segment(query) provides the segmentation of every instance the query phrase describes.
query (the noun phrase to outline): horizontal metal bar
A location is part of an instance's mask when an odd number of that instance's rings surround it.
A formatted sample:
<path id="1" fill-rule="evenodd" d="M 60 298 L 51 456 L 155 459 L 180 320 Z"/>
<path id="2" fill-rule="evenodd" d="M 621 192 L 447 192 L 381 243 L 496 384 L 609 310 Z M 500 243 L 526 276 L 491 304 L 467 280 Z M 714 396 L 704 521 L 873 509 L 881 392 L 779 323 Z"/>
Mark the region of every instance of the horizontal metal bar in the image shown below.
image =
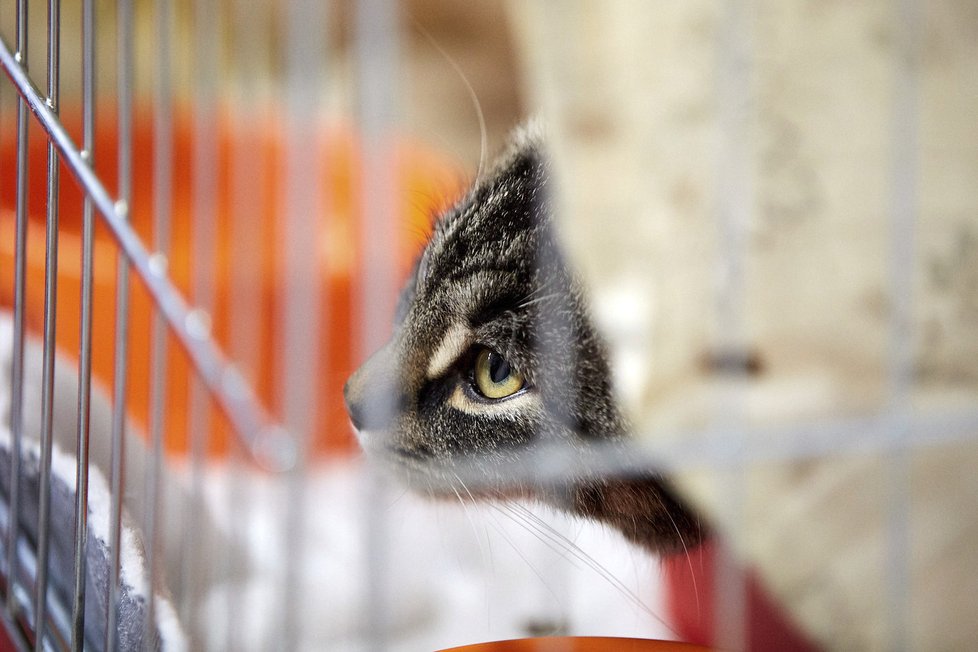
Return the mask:
<path id="1" fill-rule="evenodd" d="M 470 489 L 485 489 L 501 482 L 518 482 L 543 485 L 552 484 L 583 475 L 606 476 L 654 472 L 668 473 L 700 469 L 726 469 L 788 461 L 864 455 L 879 456 L 894 452 L 893 427 L 907 428 L 907 434 L 900 444 L 902 450 L 910 451 L 965 441 L 978 441 L 978 409 L 972 408 L 899 414 L 888 412 L 870 416 L 777 426 L 745 426 L 743 433 L 726 428 L 711 428 L 681 433 L 668 433 L 668 441 L 650 434 L 624 441 L 583 445 L 558 442 L 530 448 L 525 456 L 505 459 L 505 469 L 489 469 L 483 456 L 453 461 L 450 470 L 461 478 Z"/>
<path id="2" fill-rule="evenodd" d="M 255 461 L 272 471 L 287 471 L 295 465 L 296 449 L 293 436 L 272 420 L 236 367 L 228 361 L 210 336 L 210 318 L 204 311 L 191 309 L 166 275 L 166 267 L 158 257 L 151 257 L 139 237 L 126 221 L 129 207 L 125 202 L 115 202 L 43 97 L 38 91 L 4 39 L 0 36 L 0 63 L 61 155 L 62 160 L 92 201 L 122 252 L 131 263 L 207 387 L 231 422 L 243 444 L 250 452 Z"/>
<path id="3" fill-rule="evenodd" d="M 669 439 L 680 443 L 661 446 L 649 442 L 644 447 L 657 457 L 662 457 L 668 466 L 675 469 L 695 467 L 758 464 L 844 455 L 878 455 L 891 453 L 897 448 L 909 451 L 969 440 L 978 441 L 978 406 L 955 410 L 935 410 L 899 413 L 891 411 L 860 417 L 821 420 L 809 423 L 768 426 L 745 425 L 746 437 L 741 437 L 742 446 L 734 450 L 724 443 L 734 438 L 729 431 L 720 428 Z M 895 428 L 906 429 L 906 438 L 895 444 L 892 434 Z"/>

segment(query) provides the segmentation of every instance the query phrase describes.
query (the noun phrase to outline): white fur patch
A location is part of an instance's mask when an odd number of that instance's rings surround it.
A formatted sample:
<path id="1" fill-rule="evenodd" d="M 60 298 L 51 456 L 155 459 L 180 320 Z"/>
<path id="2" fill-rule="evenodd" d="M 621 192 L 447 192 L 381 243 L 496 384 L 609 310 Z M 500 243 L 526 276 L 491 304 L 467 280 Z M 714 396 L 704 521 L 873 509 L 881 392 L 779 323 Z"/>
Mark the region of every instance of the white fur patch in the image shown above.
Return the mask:
<path id="1" fill-rule="evenodd" d="M 454 408 L 470 414 L 486 415 L 510 418 L 514 418 L 539 409 L 541 404 L 538 394 L 534 391 L 527 391 L 502 400 L 487 402 L 476 401 L 467 396 L 462 387 L 458 385 L 449 397 L 448 404 Z"/>
<path id="2" fill-rule="evenodd" d="M 461 324 L 454 324 L 447 329 L 441 341 L 429 361 L 427 372 L 427 378 L 432 379 L 441 375 L 462 355 L 471 343 L 471 331 Z"/>

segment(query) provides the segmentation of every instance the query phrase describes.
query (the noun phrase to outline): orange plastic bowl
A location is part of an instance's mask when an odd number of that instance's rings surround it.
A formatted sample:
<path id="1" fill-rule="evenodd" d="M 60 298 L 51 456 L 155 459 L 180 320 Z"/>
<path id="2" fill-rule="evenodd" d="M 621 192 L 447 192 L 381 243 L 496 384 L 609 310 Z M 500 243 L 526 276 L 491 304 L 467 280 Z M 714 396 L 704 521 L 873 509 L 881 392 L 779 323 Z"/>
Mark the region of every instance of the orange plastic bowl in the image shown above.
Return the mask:
<path id="1" fill-rule="evenodd" d="M 264 124 L 262 129 L 237 127 L 229 112 L 217 120 L 217 181 L 215 226 L 217 237 L 212 260 L 194 261 L 192 210 L 194 199 L 193 151 L 195 139 L 191 109 L 177 110 L 173 141 L 172 246 L 168 263 L 168 275 L 188 296 L 192 269 L 199 264 L 213 270 L 217 304 L 212 315 L 213 331 L 219 342 L 227 346 L 232 288 L 243 282 L 258 295 L 261 311 L 247 327 L 255 329 L 257 367 L 249 374 L 272 413 L 276 412 L 277 361 L 275 308 L 282 291 L 278 225 L 283 183 L 284 133 L 279 123 Z M 342 401 L 342 384 L 354 367 L 357 326 L 354 297 L 361 240 L 359 150 L 352 130 L 336 127 L 309 134 L 309 147 L 317 147 L 323 164 L 321 238 L 319 243 L 325 330 L 321 356 L 321 395 L 314 451 L 350 451 L 353 441 Z M 400 270 L 406 272 L 429 230 L 432 217 L 460 193 L 463 179 L 457 166 L 415 142 L 401 141 L 390 144 L 399 195 L 401 233 L 389 246 Z M 61 167 L 57 340 L 61 352 L 77 359 L 79 342 L 82 213 L 83 197 L 72 176 Z M 31 124 L 29 146 L 27 323 L 33 332 L 42 333 L 46 175 L 46 140 L 39 126 Z M 93 372 L 98 382 L 110 388 L 113 376 L 116 248 L 108 231 L 96 219 Z M 152 305 L 140 282 L 132 280 L 128 370 L 128 413 L 142 426 L 147 425 Z M 0 130 L 0 290 L 0 306 L 12 307 L 15 214 L 15 129 Z M 153 214 L 153 114 L 144 108 L 134 115 L 132 223 L 145 242 L 151 242 Z M 231 240 L 234 197 L 231 167 L 241 161 L 258 162 L 263 173 L 249 190 L 260 199 L 253 213 L 263 217 L 252 227 L 261 237 L 243 257 Z M 166 444 L 171 453 L 187 449 L 187 387 L 191 375 L 185 355 L 171 338 L 167 370 Z M 116 124 L 112 109 L 100 107 L 94 167 L 114 195 L 117 176 L 117 134 L 109 126 Z M 227 450 L 230 428 L 215 408 L 209 450 L 216 455 Z M 80 142 L 80 111 L 63 110 L 67 130 Z"/>
<path id="2" fill-rule="evenodd" d="M 702 652 L 709 649 L 700 646 L 681 642 L 646 639 L 607 637 L 543 637 L 501 641 L 469 645 L 442 650 L 441 652 Z"/>

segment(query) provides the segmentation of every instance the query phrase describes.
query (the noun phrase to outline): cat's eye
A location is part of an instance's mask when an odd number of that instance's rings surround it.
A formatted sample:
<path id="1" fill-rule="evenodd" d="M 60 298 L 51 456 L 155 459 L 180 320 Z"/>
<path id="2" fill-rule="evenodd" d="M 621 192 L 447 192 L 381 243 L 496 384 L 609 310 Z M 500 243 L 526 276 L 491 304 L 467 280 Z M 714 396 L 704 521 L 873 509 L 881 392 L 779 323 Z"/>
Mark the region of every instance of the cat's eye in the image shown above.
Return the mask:
<path id="1" fill-rule="evenodd" d="M 492 349 L 482 348 L 476 356 L 473 371 L 473 378 L 476 390 L 484 397 L 490 399 L 501 399 L 512 395 L 524 388 L 524 381 L 522 377 L 509 363 L 504 357 Z"/>

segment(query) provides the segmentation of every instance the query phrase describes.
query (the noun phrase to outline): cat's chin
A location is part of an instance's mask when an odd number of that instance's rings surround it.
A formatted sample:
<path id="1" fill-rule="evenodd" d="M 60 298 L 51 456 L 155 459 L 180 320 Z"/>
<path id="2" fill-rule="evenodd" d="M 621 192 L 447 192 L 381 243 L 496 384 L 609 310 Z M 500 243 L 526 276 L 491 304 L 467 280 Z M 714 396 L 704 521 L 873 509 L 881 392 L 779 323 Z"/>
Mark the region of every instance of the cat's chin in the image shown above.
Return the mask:
<path id="1" fill-rule="evenodd" d="M 495 475 L 482 478 L 467 477 L 472 470 L 472 464 L 459 464 L 450 458 L 437 458 L 414 450 L 378 443 L 385 435 L 367 431 L 356 433 L 369 461 L 384 474 L 413 491 L 431 498 L 467 501 L 532 499 L 539 498 L 539 493 L 526 485 L 505 481 Z"/>

